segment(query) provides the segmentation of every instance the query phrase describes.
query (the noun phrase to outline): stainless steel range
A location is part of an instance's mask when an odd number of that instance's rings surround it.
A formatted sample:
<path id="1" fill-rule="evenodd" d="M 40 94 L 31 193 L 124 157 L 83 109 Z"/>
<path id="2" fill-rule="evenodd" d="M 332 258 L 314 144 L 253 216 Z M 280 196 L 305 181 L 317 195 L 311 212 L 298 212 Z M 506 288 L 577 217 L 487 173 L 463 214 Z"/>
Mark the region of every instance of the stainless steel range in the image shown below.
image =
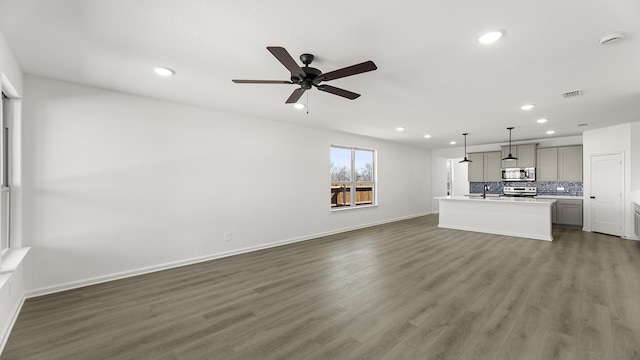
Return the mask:
<path id="1" fill-rule="evenodd" d="M 505 186 L 503 189 L 503 195 L 506 196 L 511 196 L 528 197 L 532 197 L 537 195 L 537 187 L 528 186 L 516 187 L 509 187 Z"/>

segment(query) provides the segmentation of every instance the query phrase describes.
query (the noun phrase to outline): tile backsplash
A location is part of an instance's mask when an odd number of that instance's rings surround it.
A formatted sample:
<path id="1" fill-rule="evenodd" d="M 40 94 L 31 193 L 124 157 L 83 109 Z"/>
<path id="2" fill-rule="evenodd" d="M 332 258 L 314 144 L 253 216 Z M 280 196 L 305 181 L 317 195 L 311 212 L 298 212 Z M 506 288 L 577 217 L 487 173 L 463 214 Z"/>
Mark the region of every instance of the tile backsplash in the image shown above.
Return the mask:
<path id="1" fill-rule="evenodd" d="M 538 195 L 551 195 L 574 196 L 583 196 L 583 182 L 471 182 L 470 184 L 469 193 L 482 193 L 484 185 L 487 184 L 489 189 L 488 194 L 502 194 L 504 186 L 537 186 Z"/>

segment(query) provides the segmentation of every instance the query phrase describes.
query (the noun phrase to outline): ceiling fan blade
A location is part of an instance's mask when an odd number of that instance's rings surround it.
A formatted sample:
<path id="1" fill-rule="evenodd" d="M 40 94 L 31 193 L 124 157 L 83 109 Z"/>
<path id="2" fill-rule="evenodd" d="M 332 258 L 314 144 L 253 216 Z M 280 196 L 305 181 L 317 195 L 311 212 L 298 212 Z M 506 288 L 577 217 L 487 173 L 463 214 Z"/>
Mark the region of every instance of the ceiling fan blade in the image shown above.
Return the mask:
<path id="1" fill-rule="evenodd" d="M 317 90 L 319 90 L 343 97 L 347 98 L 348 99 L 353 100 L 361 96 L 359 95 L 361 94 L 353 93 L 353 92 L 342 89 L 328 85 L 320 85 L 316 87 L 319 89 Z"/>
<path id="2" fill-rule="evenodd" d="M 304 72 L 296 62 L 291 56 L 285 48 L 281 47 L 266 47 L 293 75 L 297 75 L 303 78 L 307 75 Z"/>
<path id="3" fill-rule="evenodd" d="M 371 61 L 367 61 L 362 63 L 343 68 L 319 75 L 319 78 L 323 81 L 328 81 L 336 79 L 354 75 L 366 72 L 376 70 L 377 66 Z"/>
<path id="4" fill-rule="evenodd" d="M 234 83 L 245 84 L 294 84 L 290 81 L 270 80 L 239 80 L 236 79 L 232 80 Z"/>
<path id="5" fill-rule="evenodd" d="M 295 90 L 292 93 L 285 103 L 289 104 L 290 103 L 296 103 L 304 93 L 306 90 L 307 89 L 299 88 Z"/>

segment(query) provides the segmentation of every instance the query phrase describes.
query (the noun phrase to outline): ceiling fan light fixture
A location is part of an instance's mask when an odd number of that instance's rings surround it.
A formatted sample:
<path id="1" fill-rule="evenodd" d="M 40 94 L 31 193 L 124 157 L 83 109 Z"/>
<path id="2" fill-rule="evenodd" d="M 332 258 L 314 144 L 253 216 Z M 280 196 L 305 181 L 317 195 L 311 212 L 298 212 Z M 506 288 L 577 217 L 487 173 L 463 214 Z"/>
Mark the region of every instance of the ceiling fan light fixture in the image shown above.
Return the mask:
<path id="1" fill-rule="evenodd" d="M 491 44 L 497 41 L 504 35 L 504 31 L 500 30 L 496 31 L 494 31 L 486 33 L 478 38 L 478 41 L 483 44 Z"/>
<path id="2" fill-rule="evenodd" d="M 508 156 L 502 159 L 504 161 L 510 161 L 517 160 L 517 158 L 512 155 L 511 142 L 511 133 L 514 128 L 515 127 L 510 127 L 506 128 L 509 130 L 509 152 Z"/>
<path id="3" fill-rule="evenodd" d="M 296 103 L 292 106 L 296 109 L 301 110 L 305 108 L 306 106 L 305 104 L 297 103 Z"/>
<path id="4" fill-rule="evenodd" d="M 165 67 L 156 67 L 155 66 L 154 71 L 157 75 L 164 77 L 168 77 L 171 76 L 175 74 L 175 71 L 169 68 Z"/>
<path id="5" fill-rule="evenodd" d="M 473 162 L 467 158 L 467 155 L 466 138 L 468 134 L 469 133 L 465 133 L 461 134 L 464 136 L 464 159 L 458 162 L 460 163 L 464 163 Z"/>

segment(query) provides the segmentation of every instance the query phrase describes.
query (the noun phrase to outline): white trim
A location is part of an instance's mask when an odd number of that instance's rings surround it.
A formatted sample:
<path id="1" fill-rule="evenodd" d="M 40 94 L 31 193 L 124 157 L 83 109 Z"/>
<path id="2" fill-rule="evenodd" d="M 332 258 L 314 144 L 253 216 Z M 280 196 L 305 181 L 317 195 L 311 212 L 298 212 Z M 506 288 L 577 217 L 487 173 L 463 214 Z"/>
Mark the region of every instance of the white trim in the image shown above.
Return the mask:
<path id="1" fill-rule="evenodd" d="M 17 306 L 12 313 L 10 320 L 0 334 L 0 355 L 1 355 L 7 343 L 13 328 L 15 324 L 23 306 L 26 299 L 25 295 L 23 294 L 20 301 Z"/>
<path id="2" fill-rule="evenodd" d="M 22 262 L 26 256 L 31 247 L 25 247 L 21 248 L 9 248 L 6 257 L 3 258 L 3 261 L 0 267 L 0 274 L 9 273 L 15 271 Z"/>
<path id="3" fill-rule="evenodd" d="M 108 275 L 95 277 L 83 280 L 77 281 L 26 291 L 24 295 L 27 299 L 59 292 L 107 282 L 164 270 L 222 258 L 256 251 L 280 246 L 310 240 L 317 238 L 336 234 L 360 229 L 384 224 L 429 215 L 433 213 L 426 212 L 417 214 L 385 220 L 326 232 L 283 240 L 261 245 L 249 247 L 231 251 L 171 262 Z"/>
<path id="4" fill-rule="evenodd" d="M 341 211 L 358 209 L 367 208 L 375 208 L 379 206 L 379 204 L 368 204 L 366 205 L 346 206 L 341 207 L 333 208 L 330 209 L 330 212 L 337 212 Z"/>

